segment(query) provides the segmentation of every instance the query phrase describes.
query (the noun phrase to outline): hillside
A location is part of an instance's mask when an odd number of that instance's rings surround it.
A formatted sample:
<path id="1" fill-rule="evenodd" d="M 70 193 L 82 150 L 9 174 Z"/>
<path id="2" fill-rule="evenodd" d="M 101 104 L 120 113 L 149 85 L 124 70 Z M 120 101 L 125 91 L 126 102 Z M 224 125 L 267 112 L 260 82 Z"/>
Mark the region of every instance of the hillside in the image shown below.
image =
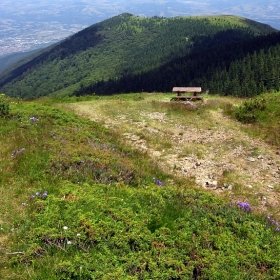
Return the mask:
<path id="1" fill-rule="evenodd" d="M 57 100 L 46 98 L 26 102 L 1 95 L 0 104 L 0 278 L 4 280 L 13 279 L 23 280 L 100 279 L 202 279 L 277 279 L 280 274 L 280 264 L 277 257 L 280 253 L 279 214 L 279 139 L 280 92 L 275 92 L 247 100 L 234 98 L 204 95 L 202 101 L 194 104 L 188 103 L 170 102 L 171 94 L 146 93 L 103 97 L 74 97 Z"/>
<path id="2" fill-rule="evenodd" d="M 166 92 L 170 92 L 174 86 L 201 86 L 205 92 L 212 94 L 229 95 L 243 97 L 250 97 L 272 90 L 278 90 L 280 87 L 280 32 L 264 36 L 259 36 L 244 40 L 240 40 L 238 32 L 234 31 L 224 31 L 210 38 L 206 35 L 197 45 L 196 43 L 191 53 L 179 58 L 177 58 L 157 68 L 150 71 L 138 74 L 128 74 L 118 79 L 112 79 L 91 84 L 87 86 L 82 86 L 73 93 L 78 96 L 94 93 L 98 95 L 108 95 L 117 93 L 146 92 L 152 92 L 157 91 Z"/>
<path id="3" fill-rule="evenodd" d="M 200 51 L 207 52 L 207 48 L 217 49 L 216 56 L 220 53 L 218 46 L 223 45 L 227 48 L 231 45 L 238 44 L 257 36 L 269 34 L 275 31 L 272 27 L 247 19 L 231 16 L 189 17 L 163 18 L 158 17 L 146 18 L 137 17 L 130 14 L 123 14 L 94 25 L 81 31 L 33 58 L 22 62 L 1 74 L 0 79 L 0 90 L 10 96 L 18 96 L 24 98 L 34 98 L 47 95 L 63 95 L 84 94 L 97 84 L 137 75 L 141 75 L 153 71 L 158 71 L 168 63 L 172 61 L 193 55 Z M 122 87 L 122 92 L 128 92 L 130 88 Z M 103 94 L 107 94 L 107 87 L 103 87 Z M 193 63 L 200 64 L 199 56 Z M 164 89 L 170 91 L 171 81 L 168 86 Z M 247 54 L 244 50 L 241 55 L 245 56 Z M 181 79 L 181 83 L 187 82 Z M 173 71 L 171 66 L 169 71 Z"/>
<path id="4" fill-rule="evenodd" d="M 28 57 L 38 52 L 39 50 L 37 49 L 35 50 L 34 50 L 26 52 L 22 52 L 14 53 L 9 55 L 1 56 L 0 59 L 0 73 L 6 69 L 10 67 L 20 61 L 27 57 Z"/>

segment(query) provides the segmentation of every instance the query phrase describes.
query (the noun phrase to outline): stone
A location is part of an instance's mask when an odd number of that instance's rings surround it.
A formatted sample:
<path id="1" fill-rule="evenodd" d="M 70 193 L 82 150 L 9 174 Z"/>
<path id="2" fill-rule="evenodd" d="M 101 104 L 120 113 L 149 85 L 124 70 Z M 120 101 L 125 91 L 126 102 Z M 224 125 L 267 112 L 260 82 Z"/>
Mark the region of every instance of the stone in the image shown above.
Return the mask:
<path id="1" fill-rule="evenodd" d="M 215 181 L 206 181 L 205 184 L 206 187 L 210 187 L 214 188 L 217 187 L 218 183 L 217 185 L 217 181 L 213 180 Z"/>
<path id="2" fill-rule="evenodd" d="M 207 181 L 206 180 L 205 185 L 206 187 L 210 187 L 210 183 Z"/>

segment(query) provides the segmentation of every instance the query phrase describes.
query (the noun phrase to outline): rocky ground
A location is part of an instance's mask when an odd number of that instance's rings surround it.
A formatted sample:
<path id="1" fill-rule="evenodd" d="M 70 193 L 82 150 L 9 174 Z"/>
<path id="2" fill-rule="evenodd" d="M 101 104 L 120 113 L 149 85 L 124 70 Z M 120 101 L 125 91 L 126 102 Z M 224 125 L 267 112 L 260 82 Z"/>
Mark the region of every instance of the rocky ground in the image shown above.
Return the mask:
<path id="1" fill-rule="evenodd" d="M 246 132 L 246 127 L 236 121 L 224 116 L 220 110 L 207 110 L 207 117 L 203 124 L 194 120 L 183 123 L 171 117 L 166 113 L 162 112 L 144 110 L 140 105 L 137 110 L 120 110 L 112 118 L 100 103 L 77 103 L 74 108 L 77 113 L 85 115 L 98 122 L 102 122 L 109 128 L 118 131 L 127 144 L 147 153 L 157 161 L 158 165 L 168 172 L 174 173 L 178 176 L 193 177 L 197 185 L 215 193 L 236 199 L 251 201 L 255 207 L 263 211 L 273 211 L 277 215 L 280 198 L 280 151 L 260 140 L 249 136 Z"/>

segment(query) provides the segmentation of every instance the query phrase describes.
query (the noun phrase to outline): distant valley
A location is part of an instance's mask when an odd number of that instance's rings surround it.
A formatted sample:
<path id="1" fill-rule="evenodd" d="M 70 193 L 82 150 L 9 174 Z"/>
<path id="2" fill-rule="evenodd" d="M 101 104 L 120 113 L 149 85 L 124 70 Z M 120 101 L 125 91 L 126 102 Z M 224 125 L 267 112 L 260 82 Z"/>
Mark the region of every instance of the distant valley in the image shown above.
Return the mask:
<path id="1" fill-rule="evenodd" d="M 28 26 L 23 28 L 15 28 L 11 22 L 4 21 L 0 21 L 1 29 L 6 31 L 4 35 L 0 40 L 0 56 L 6 55 L 17 52 L 23 52 L 41 48 L 50 45 L 67 37 L 73 34 L 83 27 L 80 25 L 76 27 L 69 28 L 57 22 L 51 23 L 32 23 Z"/>

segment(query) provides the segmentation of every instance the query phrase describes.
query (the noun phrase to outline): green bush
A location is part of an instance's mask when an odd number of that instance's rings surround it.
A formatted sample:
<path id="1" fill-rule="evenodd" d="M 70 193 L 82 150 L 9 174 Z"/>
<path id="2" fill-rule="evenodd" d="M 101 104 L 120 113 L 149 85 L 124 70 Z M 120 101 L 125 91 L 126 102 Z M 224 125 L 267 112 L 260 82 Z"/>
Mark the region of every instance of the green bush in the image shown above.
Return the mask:
<path id="1" fill-rule="evenodd" d="M 10 106 L 8 102 L 4 100 L 5 99 L 0 97 L 0 117 L 5 117 L 9 116 L 10 112 Z"/>
<path id="2" fill-rule="evenodd" d="M 280 142 L 280 124 L 279 120 L 280 114 L 280 92 L 269 92 L 261 95 L 257 97 L 246 101 L 240 106 L 236 108 L 233 108 L 233 113 L 228 114 L 228 112 L 226 112 L 228 115 L 233 116 L 239 121 L 246 124 L 251 124 L 245 129 L 251 134 L 261 138 L 270 144 L 277 146 Z"/>
<path id="3" fill-rule="evenodd" d="M 264 98 L 262 98 L 258 97 L 260 98 L 251 99 L 243 103 L 236 111 L 236 117 L 240 122 L 247 123 L 252 123 L 257 121 L 259 117 L 260 113 L 260 112 L 265 110 L 267 105 L 266 103 L 266 99 Z"/>

